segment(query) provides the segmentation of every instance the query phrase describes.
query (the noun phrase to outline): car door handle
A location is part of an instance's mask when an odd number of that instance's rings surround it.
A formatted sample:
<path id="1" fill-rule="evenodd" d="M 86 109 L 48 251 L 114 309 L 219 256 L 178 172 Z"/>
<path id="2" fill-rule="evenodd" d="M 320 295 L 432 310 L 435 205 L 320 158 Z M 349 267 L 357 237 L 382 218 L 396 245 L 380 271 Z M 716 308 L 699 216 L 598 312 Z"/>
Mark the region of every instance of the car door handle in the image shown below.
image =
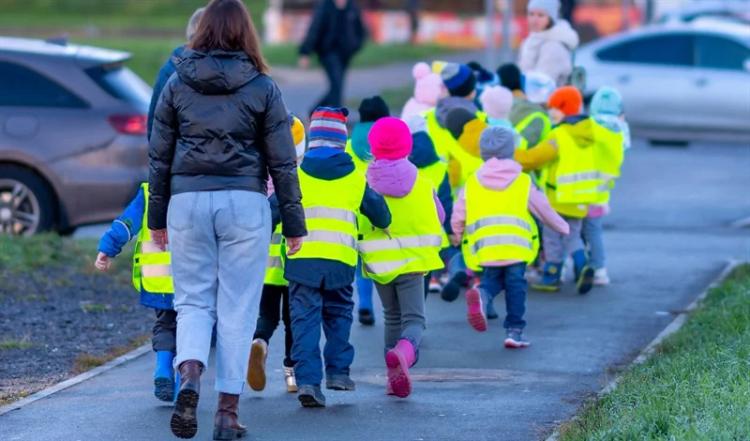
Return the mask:
<path id="1" fill-rule="evenodd" d="M 619 75 L 617 79 L 619 83 L 624 84 L 629 83 L 631 80 L 631 76 L 628 74 Z"/>
<path id="2" fill-rule="evenodd" d="M 700 78 L 695 81 L 695 85 L 698 87 L 705 87 L 708 85 L 709 81 L 707 78 L 703 77 L 701 78 Z"/>

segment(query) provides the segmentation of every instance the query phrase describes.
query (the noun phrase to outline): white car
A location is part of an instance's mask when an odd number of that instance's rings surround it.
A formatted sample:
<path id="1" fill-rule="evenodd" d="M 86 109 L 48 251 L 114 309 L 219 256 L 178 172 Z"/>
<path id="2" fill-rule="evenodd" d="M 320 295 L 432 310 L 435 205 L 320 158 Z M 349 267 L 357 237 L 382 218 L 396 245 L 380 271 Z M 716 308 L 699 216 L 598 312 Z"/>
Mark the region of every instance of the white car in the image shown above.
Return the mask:
<path id="1" fill-rule="evenodd" d="M 610 86 L 619 90 L 623 96 L 626 116 L 634 132 L 653 140 L 687 141 L 697 139 L 750 140 L 750 32 L 744 27 L 717 24 L 708 28 L 704 26 L 684 26 L 680 25 L 647 27 L 596 41 L 576 51 L 576 64 L 585 68 L 587 73 L 586 97 L 590 97 L 599 87 Z"/>

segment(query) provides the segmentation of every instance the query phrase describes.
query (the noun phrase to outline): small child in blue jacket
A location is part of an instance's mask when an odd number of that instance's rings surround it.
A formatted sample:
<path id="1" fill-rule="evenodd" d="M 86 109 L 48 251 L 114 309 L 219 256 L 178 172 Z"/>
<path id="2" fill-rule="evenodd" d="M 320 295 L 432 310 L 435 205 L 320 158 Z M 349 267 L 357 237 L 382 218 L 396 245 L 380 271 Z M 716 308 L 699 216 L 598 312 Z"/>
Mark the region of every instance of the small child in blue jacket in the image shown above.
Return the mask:
<path id="1" fill-rule="evenodd" d="M 152 346 L 156 356 L 156 366 L 154 374 L 154 395 L 162 401 L 173 401 L 176 381 L 172 363 L 176 352 L 176 312 L 173 306 L 174 290 L 171 276 L 169 252 L 162 252 L 151 240 L 149 231 L 146 227 L 148 191 L 148 183 L 142 183 L 134 199 L 130 203 L 121 216 L 114 220 L 110 228 L 102 237 L 99 243 L 95 267 L 101 271 L 107 271 L 110 267 L 112 259 L 119 255 L 126 244 L 134 238 L 137 238 L 134 254 L 133 267 L 133 283 L 140 296 L 140 303 L 155 310 L 156 318 L 152 333 Z"/>

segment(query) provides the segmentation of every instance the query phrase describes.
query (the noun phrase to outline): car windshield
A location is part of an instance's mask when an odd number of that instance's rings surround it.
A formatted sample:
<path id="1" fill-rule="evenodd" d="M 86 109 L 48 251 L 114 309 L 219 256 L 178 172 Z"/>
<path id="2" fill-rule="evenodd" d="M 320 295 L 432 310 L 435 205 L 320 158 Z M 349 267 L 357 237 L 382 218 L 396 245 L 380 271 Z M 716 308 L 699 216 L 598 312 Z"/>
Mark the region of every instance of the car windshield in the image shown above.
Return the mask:
<path id="1" fill-rule="evenodd" d="M 152 90 L 144 81 L 128 68 L 119 63 L 115 64 L 102 65 L 86 69 L 86 73 L 104 90 L 111 96 L 115 98 L 137 106 L 145 112 L 148 108 L 152 92 Z"/>

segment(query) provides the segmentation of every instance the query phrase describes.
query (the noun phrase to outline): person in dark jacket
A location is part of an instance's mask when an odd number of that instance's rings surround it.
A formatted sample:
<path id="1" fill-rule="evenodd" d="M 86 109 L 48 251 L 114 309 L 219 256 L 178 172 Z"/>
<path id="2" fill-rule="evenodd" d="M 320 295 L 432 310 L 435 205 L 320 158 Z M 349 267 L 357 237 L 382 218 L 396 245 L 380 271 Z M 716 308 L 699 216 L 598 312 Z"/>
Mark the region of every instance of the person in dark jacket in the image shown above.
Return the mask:
<path id="1" fill-rule="evenodd" d="M 300 48 L 299 66 L 305 69 L 309 67 L 311 54 L 316 53 L 326 73 L 329 83 L 329 90 L 320 100 L 315 107 L 323 106 L 340 107 L 343 102 L 343 90 L 345 75 L 351 60 L 362 47 L 366 39 L 367 33 L 363 23 L 360 10 L 352 0 L 322 0 L 315 10 L 307 35 Z"/>
<path id="2" fill-rule="evenodd" d="M 159 71 L 154 85 L 147 118 L 147 136 L 150 140 L 153 123 L 154 112 L 161 93 L 168 80 L 175 73 L 175 68 L 173 58 L 179 58 L 185 50 L 185 46 L 181 45 L 174 49 L 171 55 Z M 201 7 L 195 10 L 188 23 L 186 30 L 187 41 L 190 41 L 194 35 L 205 8 Z"/>
<path id="3" fill-rule="evenodd" d="M 216 389 L 220 394 L 214 425 L 214 439 L 235 439 L 247 433 L 237 418 L 239 396 L 244 387 L 251 341 L 256 323 L 271 235 L 271 211 L 266 196 L 266 180 L 269 173 L 275 187 L 288 255 L 293 255 L 301 248 L 302 238 L 307 234 L 296 165 L 296 156 L 287 112 L 278 87 L 266 73 L 268 69 L 260 50 L 260 42 L 246 7 L 241 0 L 212 0 L 206 8 L 193 38 L 180 58 L 175 59 L 176 72 L 167 83 L 156 107 L 149 153 L 150 160 L 148 225 L 154 242 L 165 250 L 168 240 L 171 247 L 176 309 L 178 313 L 176 365 L 180 374 L 180 385 L 170 425 L 173 433 L 180 438 L 192 438 L 197 432 L 196 410 L 200 388 L 200 376 L 208 362 L 212 329 L 216 324 Z"/>
<path id="4" fill-rule="evenodd" d="M 322 323 L 326 338 L 324 353 L 325 360 L 326 388 L 334 390 L 354 390 L 355 386 L 349 375 L 354 355 L 354 349 L 349 340 L 353 317 L 353 284 L 358 255 L 356 246 L 358 231 L 363 229 L 356 220 L 356 211 L 367 217 L 374 228 L 386 229 L 391 223 L 391 215 L 384 199 L 367 185 L 364 174 L 357 171 L 351 156 L 344 150 L 347 138 L 346 119 L 347 109 L 321 107 L 313 113 L 310 126 L 308 150 L 300 166 L 301 182 L 310 233 L 300 252 L 286 261 L 285 276 L 289 284 L 293 339 L 292 357 L 296 362 L 295 371 L 299 387 L 298 398 L 304 407 L 325 407 L 325 397 L 321 391 L 322 367 L 319 343 Z"/>

